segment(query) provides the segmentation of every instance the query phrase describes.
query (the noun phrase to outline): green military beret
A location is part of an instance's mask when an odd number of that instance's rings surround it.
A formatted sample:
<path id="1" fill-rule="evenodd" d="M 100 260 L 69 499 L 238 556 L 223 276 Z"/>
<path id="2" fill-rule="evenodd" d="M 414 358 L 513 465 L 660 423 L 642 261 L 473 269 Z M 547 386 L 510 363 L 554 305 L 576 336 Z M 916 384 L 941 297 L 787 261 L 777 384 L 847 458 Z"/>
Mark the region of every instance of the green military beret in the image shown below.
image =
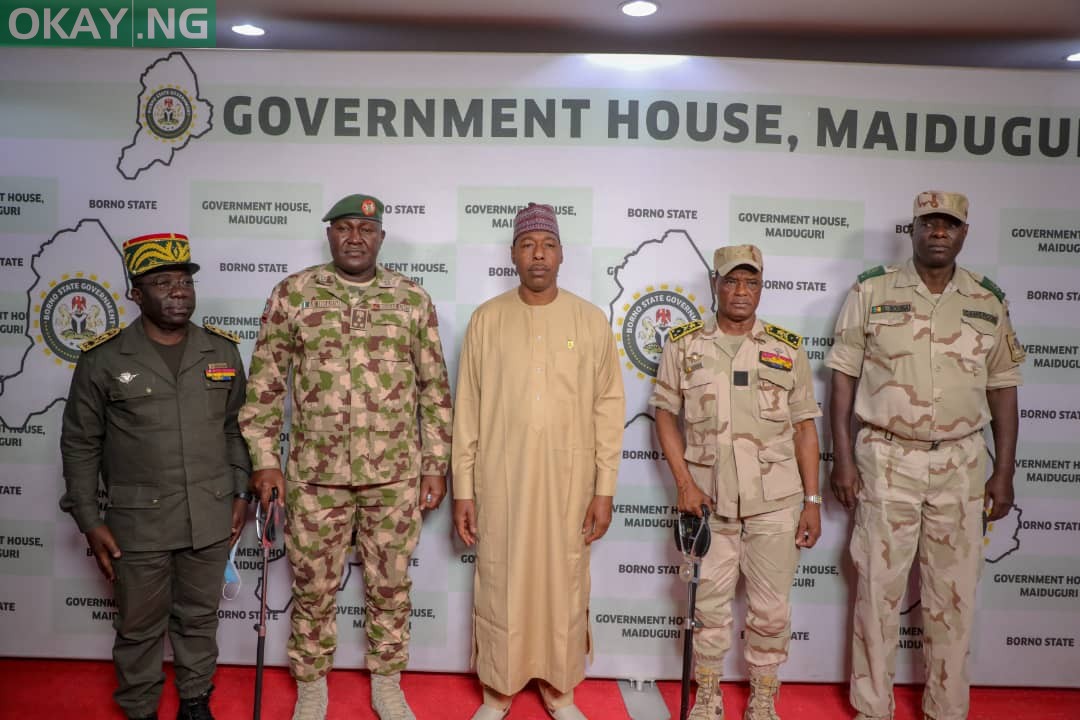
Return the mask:
<path id="1" fill-rule="evenodd" d="M 344 217 L 352 217 L 369 220 L 381 224 L 384 206 L 382 202 L 373 196 L 361 194 L 351 194 L 337 201 L 321 219 L 325 222 L 331 222 Z"/>

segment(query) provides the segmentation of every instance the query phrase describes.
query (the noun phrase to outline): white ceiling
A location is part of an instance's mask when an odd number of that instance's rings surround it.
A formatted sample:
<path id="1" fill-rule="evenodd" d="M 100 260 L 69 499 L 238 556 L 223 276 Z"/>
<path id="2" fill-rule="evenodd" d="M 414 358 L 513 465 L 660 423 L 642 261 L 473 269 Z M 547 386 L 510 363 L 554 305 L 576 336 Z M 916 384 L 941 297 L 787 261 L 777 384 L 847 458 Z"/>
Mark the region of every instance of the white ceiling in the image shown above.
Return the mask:
<path id="1" fill-rule="evenodd" d="M 723 0 L 660 0 L 660 11 L 650 18 L 629 18 L 618 11 L 619 0 L 550 0 L 543 2 L 516 0 L 383 0 L 217 0 L 218 47 L 369 50 L 612 52 L 652 52 L 920 64 L 1065 68 L 1064 55 L 1080 51 L 1080 0 Z M 268 29 L 263 38 L 247 39 L 229 32 L 230 25 L 247 20 Z"/>

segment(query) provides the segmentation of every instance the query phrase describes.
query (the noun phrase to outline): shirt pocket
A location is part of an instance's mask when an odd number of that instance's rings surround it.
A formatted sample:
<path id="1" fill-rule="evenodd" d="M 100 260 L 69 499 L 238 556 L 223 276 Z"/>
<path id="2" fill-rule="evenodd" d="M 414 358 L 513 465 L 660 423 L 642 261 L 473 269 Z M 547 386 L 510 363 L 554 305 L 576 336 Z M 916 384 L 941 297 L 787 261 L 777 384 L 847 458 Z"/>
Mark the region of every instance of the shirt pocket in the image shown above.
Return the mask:
<path id="1" fill-rule="evenodd" d="M 759 449 L 758 456 L 763 496 L 765 500 L 777 500 L 798 493 L 803 489 L 795 457 L 794 437 L 790 434 L 785 434 L 767 443 Z"/>
<path id="2" fill-rule="evenodd" d="M 556 397 L 560 398 L 559 402 L 569 402 L 571 398 L 575 398 L 583 385 L 579 383 L 579 375 L 580 363 L 583 353 L 577 349 L 562 349 L 553 353 L 552 372 L 553 389 L 557 391 Z"/>
<path id="3" fill-rule="evenodd" d="M 788 420 L 790 416 L 788 399 L 794 385 L 794 380 L 792 372 L 773 368 L 761 367 L 758 371 L 758 388 L 757 395 L 759 415 L 761 419 L 776 422 L 783 422 Z"/>
<path id="4" fill-rule="evenodd" d="M 412 337 L 410 317 L 406 312 L 398 310 L 371 310 L 370 315 L 370 328 L 365 341 L 367 353 L 371 357 L 390 362 L 411 360 Z"/>
<path id="5" fill-rule="evenodd" d="M 295 380 L 293 409 L 295 422 L 301 429 L 324 432 L 339 431 L 343 424 L 347 424 L 353 383 L 349 362 L 343 359 L 329 359 L 319 362 L 310 360 Z"/>
<path id="6" fill-rule="evenodd" d="M 992 323 L 982 319 L 963 316 L 961 320 L 960 335 L 954 347 L 947 351 L 956 361 L 962 371 L 982 377 L 986 376 L 986 364 L 987 358 L 994 345 L 996 328 Z"/>
<path id="7" fill-rule="evenodd" d="M 914 332 L 913 313 L 909 312 L 897 313 L 883 313 L 871 315 L 867 323 L 866 336 L 867 356 L 891 367 L 898 358 L 913 355 Z"/>
<path id="8" fill-rule="evenodd" d="M 363 372 L 363 385 L 367 393 L 367 408 L 372 409 L 372 427 L 385 433 L 410 428 L 415 424 L 416 400 L 416 371 L 411 352 L 412 342 L 409 316 L 402 311 L 372 311 L 370 331 L 364 342 L 368 363 Z"/>
<path id="9" fill-rule="evenodd" d="M 297 466 L 298 478 L 299 482 L 310 482 L 318 480 L 347 481 L 350 464 L 350 452 L 348 431 L 339 414 L 334 416 L 322 416 L 318 418 L 319 429 L 304 428 L 295 430 L 292 440 L 292 454 Z M 336 428 L 330 424 L 336 419 Z"/>
<path id="10" fill-rule="evenodd" d="M 298 319 L 298 334 L 303 347 L 301 354 L 303 364 L 317 364 L 333 359 L 341 359 L 345 353 L 345 343 L 342 328 L 342 310 L 307 310 Z"/>
<path id="11" fill-rule="evenodd" d="M 109 504 L 104 520 L 106 525 L 122 547 L 129 545 L 142 546 L 155 541 L 160 530 L 160 489 L 155 485 L 111 485 L 109 489 Z"/>
<path id="12" fill-rule="evenodd" d="M 204 377 L 203 388 L 207 411 L 207 417 L 211 420 L 222 420 L 226 415 L 229 393 L 235 379 L 213 380 Z"/>
<path id="13" fill-rule="evenodd" d="M 717 392 L 711 378 L 702 373 L 689 376 L 682 390 L 684 399 L 683 410 L 686 440 L 684 457 L 688 462 L 710 466 L 716 463 L 716 431 L 718 420 L 717 410 L 718 404 Z"/>
<path id="14" fill-rule="evenodd" d="M 164 395 L 165 387 L 150 373 L 139 373 L 126 382 L 114 379 L 108 389 L 108 393 L 111 421 L 121 428 L 137 431 L 158 427 L 162 423 L 161 399 Z"/>

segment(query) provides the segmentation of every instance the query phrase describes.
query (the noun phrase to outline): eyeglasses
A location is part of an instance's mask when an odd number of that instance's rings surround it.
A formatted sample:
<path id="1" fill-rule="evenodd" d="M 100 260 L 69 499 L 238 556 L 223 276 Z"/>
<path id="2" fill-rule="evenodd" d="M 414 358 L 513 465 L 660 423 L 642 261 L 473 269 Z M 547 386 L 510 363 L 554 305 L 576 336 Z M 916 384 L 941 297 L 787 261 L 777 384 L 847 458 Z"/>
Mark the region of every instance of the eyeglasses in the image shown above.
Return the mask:
<path id="1" fill-rule="evenodd" d="M 172 280 L 165 278 L 159 278 L 137 284 L 137 286 L 152 288 L 156 291 L 163 293 L 171 292 L 176 289 L 191 290 L 195 288 L 196 282 L 193 278 L 183 278 Z"/>

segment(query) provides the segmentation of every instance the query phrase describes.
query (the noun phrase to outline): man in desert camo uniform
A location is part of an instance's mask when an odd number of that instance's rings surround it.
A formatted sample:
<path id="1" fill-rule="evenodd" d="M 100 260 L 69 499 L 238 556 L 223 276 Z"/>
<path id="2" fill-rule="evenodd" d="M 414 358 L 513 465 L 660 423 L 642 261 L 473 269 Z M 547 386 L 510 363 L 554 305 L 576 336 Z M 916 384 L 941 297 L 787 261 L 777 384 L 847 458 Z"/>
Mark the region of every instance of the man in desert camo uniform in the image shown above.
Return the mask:
<path id="1" fill-rule="evenodd" d="M 988 278 L 955 264 L 967 234 L 968 198 L 958 193 L 926 190 L 915 197 L 911 232 L 913 255 L 904 265 L 875 267 L 861 274 L 848 294 L 836 324 L 835 343 L 825 363 L 833 370 L 830 413 L 835 459 L 830 482 L 840 503 L 857 511 L 850 550 L 858 574 L 853 627 L 850 699 L 861 720 L 892 718 L 894 707 L 892 689 L 899 624 L 898 612 L 912 561 L 918 551 L 926 676 L 923 710 L 926 720 L 963 720 L 968 716 L 969 688 L 966 664 L 974 617 L 976 587 L 981 566 L 984 523 L 1006 516 L 1013 503 L 1013 471 L 1018 422 L 1017 391 L 1024 354 L 1012 328 L 1003 292 Z M 989 423 L 994 437 L 993 469 L 987 480 L 987 446 L 982 430 Z M 853 441 L 851 433 L 852 407 L 861 426 Z"/>
<path id="2" fill-rule="evenodd" d="M 717 315 L 673 328 L 664 346 L 651 405 L 656 408 L 657 435 L 677 489 L 677 508 L 701 516 L 703 504 L 710 507 L 711 547 L 702 562 L 695 616 L 701 627 L 694 635 L 695 676 L 699 687 L 689 720 L 718 720 L 725 715 L 719 683 L 732 634 L 732 602 L 740 575 L 746 583 L 747 609 L 744 654 L 750 677 L 751 692 L 744 720 L 778 720 L 775 702 L 780 686 L 778 667 L 787 660 L 790 644 L 790 594 L 801 548 L 812 548 L 820 536 L 819 447 L 815 419 L 821 415 L 814 396 L 812 371 L 800 335 L 763 321 L 755 314 L 761 298 L 764 263 L 760 250 L 754 245 L 733 245 L 715 250 L 712 281 L 717 303 Z"/>

